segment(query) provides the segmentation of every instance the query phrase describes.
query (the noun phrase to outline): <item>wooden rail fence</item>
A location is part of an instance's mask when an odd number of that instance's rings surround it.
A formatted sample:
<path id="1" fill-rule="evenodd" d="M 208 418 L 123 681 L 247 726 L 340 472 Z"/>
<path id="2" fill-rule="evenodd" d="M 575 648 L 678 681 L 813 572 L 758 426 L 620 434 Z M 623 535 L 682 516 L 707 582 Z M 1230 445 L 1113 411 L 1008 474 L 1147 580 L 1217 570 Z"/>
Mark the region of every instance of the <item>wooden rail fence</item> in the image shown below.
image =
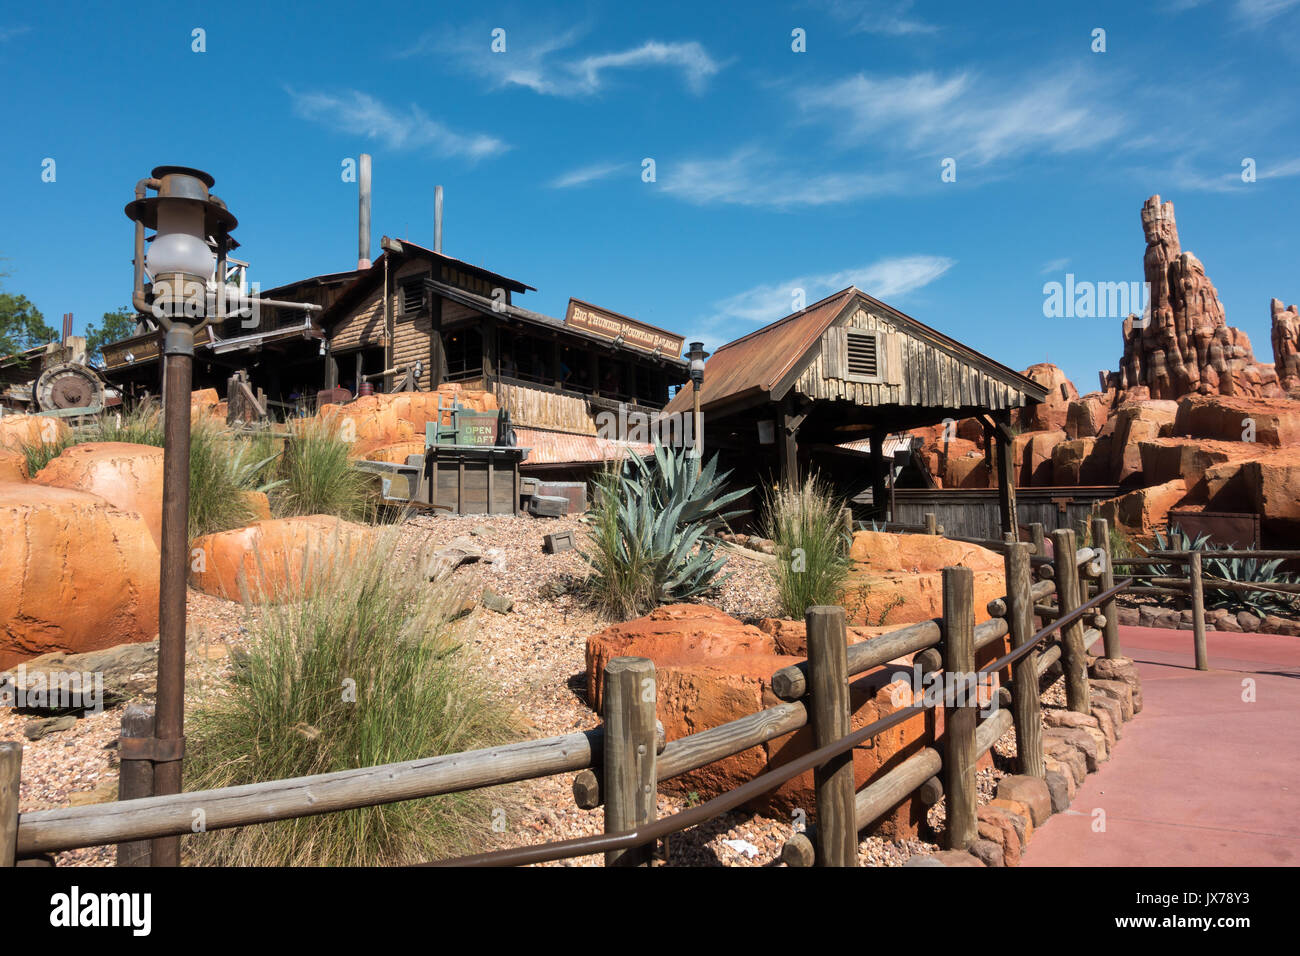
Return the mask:
<path id="1" fill-rule="evenodd" d="M 138 842 L 190 833 L 195 811 L 202 810 L 207 830 L 260 824 L 493 786 L 564 773 L 575 773 L 574 794 L 580 806 L 605 808 L 605 834 L 439 862 L 450 865 L 518 865 L 602 852 L 607 865 L 649 865 L 657 839 L 714 818 L 809 770 L 814 771 L 817 825 L 791 839 L 782 856 L 791 865 L 856 866 L 858 832 L 915 792 L 948 800 L 948 848 L 963 848 L 975 835 L 975 763 L 1011 726 L 1017 729 L 1019 771 L 1041 777 L 1046 773 L 1040 723 L 1040 679 L 1058 665 L 1066 675 L 1070 709 L 1088 713 L 1085 653 L 1103 636 L 1106 656 L 1120 656 L 1114 599 L 1130 582 L 1112 583 L 1110 564 L 1104 549 L 1076 548 L 1073 530 L 1054 532 L 1055 560 L 1035 567 L 1031 542 L 1003 542 L 1008 594 L 989 603 L 990 620 L 974 624 L 973 574 L 963 567 L 943 570 L 943 616 L 847 646 L 843 607 L 812 607 L 806 617 L 809 659 L 775 672 L 770 685 L 781 704 L 667 743 L 656 730 L 654 663 L 642 658 L 615 658 L 606 667 L 602 727 L 590 731 L 374 767 L 167 796 L 120 799 L 117 803 L 16 813 L 22 747 L 0 745 L 0 865 L 30 862 L 65 849 L 116 844 L 125 849 L 118 862 L 141 863 Z M 851 733 L 848 678 L 912 654 L 924 677 L 938 672 L 959 683 L 966 702 L 945 712 L 945 735 L 855 793 L 851 749 L 937 704 L 923 699 Z M 816 749 L 713 799 L 664 819 L 655 820 L 657 784 L 812 724 Z M 1010 667 L 1013 679 L 999 689 L 998 708 L 982 722 L 971 700 L 978 683 Z M 1009 636 L 1012 650 L 975 672 L 977 652 Z M 1104 519 L 1094 520 L 1093 541 L 1108 542 Z M 129 713 L 127 733 L 141 733 L 140 715 Z"/>

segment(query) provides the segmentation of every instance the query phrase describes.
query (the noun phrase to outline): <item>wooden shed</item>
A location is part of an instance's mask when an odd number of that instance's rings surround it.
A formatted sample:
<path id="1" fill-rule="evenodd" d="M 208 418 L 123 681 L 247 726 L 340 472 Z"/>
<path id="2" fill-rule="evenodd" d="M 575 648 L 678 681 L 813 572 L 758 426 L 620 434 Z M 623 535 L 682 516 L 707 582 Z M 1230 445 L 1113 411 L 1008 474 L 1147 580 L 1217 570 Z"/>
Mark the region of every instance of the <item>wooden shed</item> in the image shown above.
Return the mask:
<path id="1" fill-rule="evenodd" d="M 979 417 L 997 454 L 1003 532 L 1016 527 L 1014 487 L 1012 472 L 1010 410 L 1045 400 L 1046 390 L 1032 380 L 851 286 L 716 350 L 708 360 L 700 395 L 706 455 L 717 450 L 725 463 L 761 481 L 771 473 L 791 483 L 816 464 L 819 454 L 863 438 L 870 442 L 869 477 L 878 513 L 885 498 L 883 451 L 885 436 L 950 420 Z M 684 388 L 665 411 L 689 413 L 692 395 Z"/>

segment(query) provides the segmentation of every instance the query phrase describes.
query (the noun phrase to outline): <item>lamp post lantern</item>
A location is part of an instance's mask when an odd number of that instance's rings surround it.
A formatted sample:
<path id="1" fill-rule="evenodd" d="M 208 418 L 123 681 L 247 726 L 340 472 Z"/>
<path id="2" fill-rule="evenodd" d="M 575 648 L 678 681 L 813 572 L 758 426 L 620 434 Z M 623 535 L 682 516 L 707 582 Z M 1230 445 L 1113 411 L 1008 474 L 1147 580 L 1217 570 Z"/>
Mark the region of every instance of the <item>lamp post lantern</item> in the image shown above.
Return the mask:
<path id="1" fill-rule="evenodd" d="M 703 342 L 691 342 L 687 356 L 689 363 L 689 372 L 693 387 L 694 416 L 693 421 L 694 452 L 697 460 L 697 477 L 702 468 L 703 448 L 702 418 L 700 405 L 701 401 L 701 389 L 708 352 L 704 351 Z"/>
<path id="2" fill-rule="evenodd" d="M 219 198 L 209 192 L 215 180 L 206 173 L 189 167 L 159 166 L 137 184 L 136 199 L 125 207 L 126 215 L 136 223 L 134 307 L 141 312 L 153 316 L 164 331 L 163 358 L 164 471 L 161 539 L 158 673 L 154 738 L 136 738 L 134 757 L 150 760 L 154 766 L 154 795 L 176 794 L 181 790 L 184 743 L 184 696 L 186 628 L 186 583 L 189 560 L 188 524 L 190 437 L 190 409 L 195 331 L 224 315 L 225 258 L 236 243 L 229 235 L 238 223 Z M 164 837 L 151 841 L 151 864 L 157 866 L 180 865 L 180 837 Z M 157 230 L 147 254 L 143 250 L 145 229 Z M 208 296 L 209 282 L 215 279 L 218 295 L 214 303 Z M 147 289 L 142 277 L 146 270 L 152 280 Z"/>

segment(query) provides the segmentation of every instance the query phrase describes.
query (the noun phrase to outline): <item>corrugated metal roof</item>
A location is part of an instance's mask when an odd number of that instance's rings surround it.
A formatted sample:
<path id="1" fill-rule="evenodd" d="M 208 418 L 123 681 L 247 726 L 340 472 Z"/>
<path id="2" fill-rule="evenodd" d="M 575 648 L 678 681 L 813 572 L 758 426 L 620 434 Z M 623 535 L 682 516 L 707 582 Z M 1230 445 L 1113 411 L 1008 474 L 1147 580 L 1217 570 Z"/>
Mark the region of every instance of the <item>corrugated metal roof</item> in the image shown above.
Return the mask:
<path id="1" fill-rule="evenodd" d="M 989 371 L 1038 401 L 1045 399 L 1046 390 L 1036 382 L 851 286 L 784 318 L 718 348 L 707 361 L 701 396 L 702 407 L 752 395 L 765 397 L 787 376 L 855 297 L 907 325 L 915 327 L 916 332 L 952 351 L 961 360 L 971 360 L 986 365 Z M 686 412 L 692 405 L 691 389 L 683 388 L 666 407 L 665 412 Z"/>
<path id="2" fill-rule="evenodd" d="M 841 312 L 857 290 L 851 287 L 720 347 L 708 358 L 700 397 L 703 406 L 752 393 L 768 392 L 787 374 Z M 692 388 L 684 387 L 667 406 L 666 412 L 684 412 L 692 408 Z"/>
<path id="3" fill-rule="evenodd" d="M 528 456 L 521 464 L 525 467 L 532 465 L 586 464 L 614 461 L 631 454 L 646 456 L 653 453 L 653 446 L 648 443 L 636 443 L 606 439 L 594 436 L 514 426 L 517 446 L 530 448 Z"/>

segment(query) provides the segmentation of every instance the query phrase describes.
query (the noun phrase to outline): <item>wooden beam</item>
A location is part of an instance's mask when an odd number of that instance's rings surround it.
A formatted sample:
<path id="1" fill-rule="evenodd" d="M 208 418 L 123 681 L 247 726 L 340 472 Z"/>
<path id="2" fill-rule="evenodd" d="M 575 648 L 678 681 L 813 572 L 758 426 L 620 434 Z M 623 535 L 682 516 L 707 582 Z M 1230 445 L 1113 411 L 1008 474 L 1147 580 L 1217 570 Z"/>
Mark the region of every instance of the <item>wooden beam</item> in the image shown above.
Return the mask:
<path id="1" fill-rule="evenodd" d="M 1014 460 L 1011 444 L 1006 436 L 1010 432 L 1005 432 L 1000 428 L 994 428 L 993 433 L 997 450 L 997 459 L 996 463 L 999 497 L 999 504 L 1002 534 L 1005 540 L 1007 535 L 1013 535 L 1012 541 L 1019 538 L 1014 473 Z"/>

